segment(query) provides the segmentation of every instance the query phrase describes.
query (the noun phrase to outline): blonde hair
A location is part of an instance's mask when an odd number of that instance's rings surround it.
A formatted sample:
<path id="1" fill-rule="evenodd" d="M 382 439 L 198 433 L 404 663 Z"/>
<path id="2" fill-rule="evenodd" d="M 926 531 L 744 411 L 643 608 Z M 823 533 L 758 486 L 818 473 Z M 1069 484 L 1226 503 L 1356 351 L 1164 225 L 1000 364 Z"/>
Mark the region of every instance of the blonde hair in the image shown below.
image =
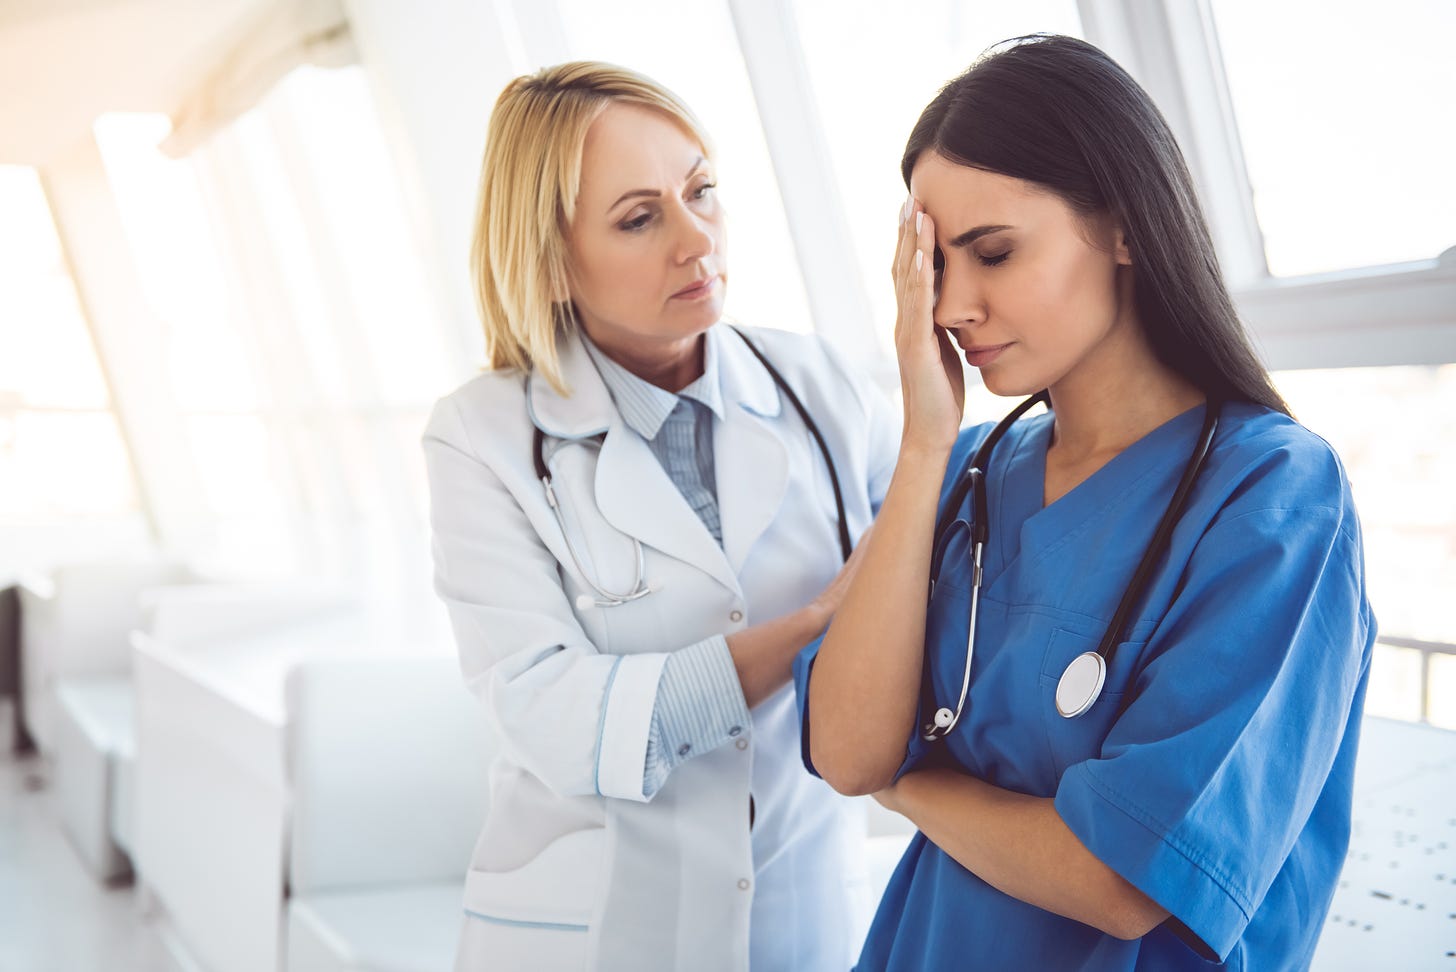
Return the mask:
<path id="1" fill-rule="evenodd" d="M 575 216 L 585 138 L 590 125 L 610 103 L 629 103 L 660 111 L 698 141 L 706 157 L 712 149 L 700 124 L 682 101 L 665 87 L 634 71 L 599 62 L 569 62 L 512 80 L 499 96 L 490 119 L 480 177 L 470 267 L 483 327 L 489 368 L 540 372 L 561 395 L 571 394 L 561 377 L 556 340 L 576 325 L 569 296 L 566 234 Z"/>

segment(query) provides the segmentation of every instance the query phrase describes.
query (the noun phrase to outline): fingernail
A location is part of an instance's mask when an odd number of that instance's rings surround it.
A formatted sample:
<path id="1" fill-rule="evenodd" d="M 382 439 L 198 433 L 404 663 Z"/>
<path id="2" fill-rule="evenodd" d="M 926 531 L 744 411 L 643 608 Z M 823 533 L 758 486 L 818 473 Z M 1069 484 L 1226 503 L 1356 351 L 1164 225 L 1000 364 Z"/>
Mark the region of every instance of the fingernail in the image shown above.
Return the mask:
<path id="1" fill-rule="evenodd" d="M 923 264 L 923 251 L 917 249 L 915 256 L 915 265 L 917 272 L 921 271 Z"/>
<path id="2" fill-rule="evenodd" d="M 917 234 L 921 231 L 921 227 L 923 219 L 924 213 L 923 211 L 916 213 L 916 230 Z"/>

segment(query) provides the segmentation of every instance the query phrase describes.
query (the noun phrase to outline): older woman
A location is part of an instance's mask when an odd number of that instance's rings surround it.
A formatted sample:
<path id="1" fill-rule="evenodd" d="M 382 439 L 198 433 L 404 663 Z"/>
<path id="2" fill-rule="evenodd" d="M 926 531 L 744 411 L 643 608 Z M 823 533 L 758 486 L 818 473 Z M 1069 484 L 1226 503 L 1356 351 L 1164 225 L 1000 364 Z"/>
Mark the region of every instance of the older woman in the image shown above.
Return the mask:
<path id="1" fill-rule="evenodd" d="M 846 969 L 856 942 L 854 828 L 849 805 L 803 771 L 790 680 L 791 659 L 828 624 L 857 562 L 849 554 L 883 499 L 898 445 L 898 424 L 820 340 L 784 332 L 737 329 L 720 322 L 728 267 L 712 151 L 696 120 L 674 95 L 637 74 L 607 65 L 575 62 L 512 81 L 495 105 L 483 165 L 473 263 L 492 368 L 439 402 L 424 438 L 432 491 L 437 587 L 452 617 L 467 682 L 487 706 L 504 742 L 491 774 L 492 804 L 468 874 L 458 969 Z"/>

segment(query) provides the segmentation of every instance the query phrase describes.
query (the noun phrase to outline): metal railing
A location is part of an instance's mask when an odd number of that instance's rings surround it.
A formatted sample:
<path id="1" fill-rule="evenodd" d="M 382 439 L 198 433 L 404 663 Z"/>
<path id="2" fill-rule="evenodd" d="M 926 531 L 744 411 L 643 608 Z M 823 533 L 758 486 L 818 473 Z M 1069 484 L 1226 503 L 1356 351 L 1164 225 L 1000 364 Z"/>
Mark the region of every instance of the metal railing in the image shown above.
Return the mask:
<path id="1" fill-rule="evenodd" d="M 1456 644 L 1428 641 L 1410 638 L 1382 635 L 1377 637 L 1377 644 L 1398 648 L 1420 651 L 1420 682 L 1419 686 L 1420 722 L 1429 725 L 1430 689 L 1430 670 L 1432 657 L 1436 655 L 1456 656 Z"/>

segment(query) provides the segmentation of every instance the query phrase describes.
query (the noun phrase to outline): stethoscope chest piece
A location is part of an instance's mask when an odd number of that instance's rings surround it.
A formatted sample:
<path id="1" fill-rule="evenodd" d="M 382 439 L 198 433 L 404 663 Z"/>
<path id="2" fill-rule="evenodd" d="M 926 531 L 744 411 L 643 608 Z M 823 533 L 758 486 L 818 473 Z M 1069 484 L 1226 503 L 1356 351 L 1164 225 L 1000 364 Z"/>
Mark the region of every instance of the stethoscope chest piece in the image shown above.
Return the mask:
<path id="1" fill-rule="evenodd" d="M 1067 666 L 1058 682 L 1055 695 L 1055 702 L 1058 713 L 1065 718 L 1074 718 L 1083 714 L 1096 702 L 1102 690 L 1106 674 L 1106 664 L 1102 656 L 1096 651 L 1086 651 L 1078 656 Z"/>

